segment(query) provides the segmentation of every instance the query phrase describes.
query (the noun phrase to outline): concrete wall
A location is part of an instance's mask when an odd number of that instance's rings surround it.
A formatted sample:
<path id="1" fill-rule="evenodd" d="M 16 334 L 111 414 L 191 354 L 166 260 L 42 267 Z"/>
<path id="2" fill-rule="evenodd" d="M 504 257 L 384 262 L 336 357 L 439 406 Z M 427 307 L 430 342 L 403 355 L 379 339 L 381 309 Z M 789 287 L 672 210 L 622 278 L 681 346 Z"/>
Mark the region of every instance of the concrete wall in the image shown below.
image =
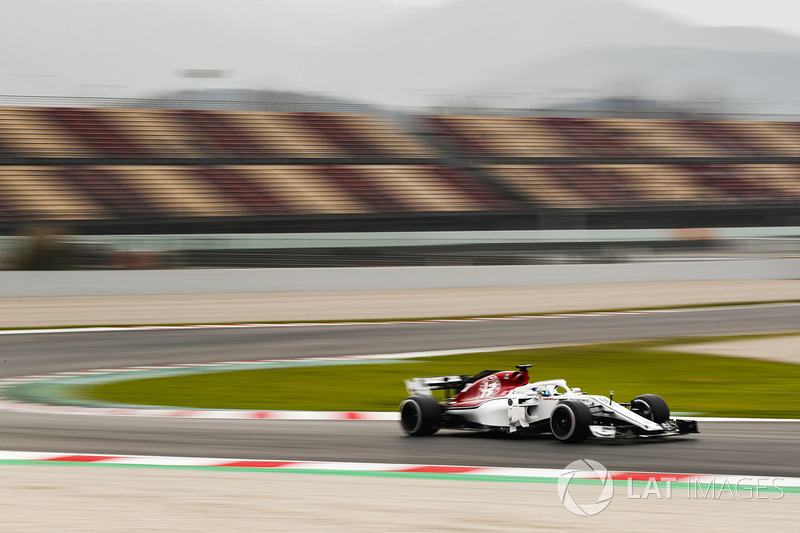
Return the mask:
<path id="1" fill-rule="evenodd" d="M 348 268 L 151 270 L 49 271 L 0 271 L 0 297 L 171 294 L 318 291 L 411 289 L 465 287 L 503 287 L 663 281 L 800 279 L 800 259 L 776 260 L 714 261 L 560 265 Z"/>

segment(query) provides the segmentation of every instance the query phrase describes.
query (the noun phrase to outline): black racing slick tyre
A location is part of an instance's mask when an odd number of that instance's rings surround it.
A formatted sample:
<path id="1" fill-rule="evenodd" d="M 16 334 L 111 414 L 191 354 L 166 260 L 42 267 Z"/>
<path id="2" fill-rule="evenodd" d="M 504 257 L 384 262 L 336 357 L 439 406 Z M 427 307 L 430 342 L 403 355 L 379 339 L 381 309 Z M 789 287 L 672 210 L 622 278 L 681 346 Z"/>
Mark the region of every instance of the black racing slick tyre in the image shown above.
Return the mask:
<path id="1" fill-rule="evenodd" d="M 412 396 L 402 401 L 399 408 L 402 429 L 409 435 L 414 436 L 428 436 L 432 435 L 438 431 L 442 415 L 443 410 L 441 406 L 435 398 L 431 396 Z"/>
<path id="2" fill-rule="evenodd" d="M 551 414 L 550 423 L 551 430 L 553 434 L 559 441 L 567 443 L 575 443 L 582 442 L 590 433 L 589 427 L 592 422 L 592 416 L 588 407 L 581 402 L 575 401 L 564 401 L 555 406 Z"/>
<path id="3" fill-rule="evenodd" d="M 654 394 L 646 394 L 638 396 L 631 401 L 631 410 L 643 417 L 660 424 L 668 420 L 670 416 L 670 411 L 668 405 L 662 397 Z"/>

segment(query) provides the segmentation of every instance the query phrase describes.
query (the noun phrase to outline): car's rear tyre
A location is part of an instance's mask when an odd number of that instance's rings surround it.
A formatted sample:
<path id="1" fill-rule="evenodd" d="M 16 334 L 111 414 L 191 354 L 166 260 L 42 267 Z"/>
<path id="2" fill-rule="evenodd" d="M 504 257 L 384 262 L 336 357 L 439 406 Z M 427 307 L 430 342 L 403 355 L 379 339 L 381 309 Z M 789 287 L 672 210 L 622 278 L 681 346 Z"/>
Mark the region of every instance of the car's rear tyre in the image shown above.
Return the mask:
<path id="1" fill-rule="evenodd" d="M 412 396 L 401 402 L 399 409 L 400 413 L 401 425 L 404 431 L 411 436 L 427 436 L 432 435 L 438 431 L 442 415 L 443 410 L 441 406 L 435 398 L 431 396 Z"/>
<path id="2" fill-rule="evenodd" d="M 646 394 L 638 396 L 631 401 L 631 410 L 643 417 L 660 424 L 668 420 L 670 416 L 670 411 L 668 405 L 662 397 L 654 394 Z"/>
<path id="3" fill-rule="evenodd" d="M 550 425 L 552 433 L 559 441 L 567 443 L 577 443 L 583 441 L 590 433 L 589 427 L 592 422 L 592 416 L 588 407 L 581 402 L 573 401 L 564 401 L 555 406 L 551 414 L 550 421 Z"/>

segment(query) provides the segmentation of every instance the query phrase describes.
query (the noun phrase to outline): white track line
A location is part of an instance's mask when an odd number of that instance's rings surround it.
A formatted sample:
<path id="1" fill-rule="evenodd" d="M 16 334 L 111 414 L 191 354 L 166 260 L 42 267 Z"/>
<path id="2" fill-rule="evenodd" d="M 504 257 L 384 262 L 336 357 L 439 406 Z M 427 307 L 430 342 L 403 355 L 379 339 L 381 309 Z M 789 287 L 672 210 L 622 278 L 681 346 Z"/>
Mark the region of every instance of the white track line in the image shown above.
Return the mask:
<path id="1" fill-rule="evenodd" d="M 351 321 L 276 323 L 197 324 L 177 325 L 110 326 L 104 327 L 78 327 L 0 330 L 0 335 L 19 335 L 42 334 L 77 333 L 116 332 L 215 329 L 314 327 L 336 327 L 359 326 L 406 325 L 440 323 L 454 323 L 508 321 L 520 321 L 548 319 L 586 318 L 633 315 L 671 313 L 683 310 L 647 310 L 635 311 L 574 313 L 529 315 L 512 315 L 500 317 L 485 317 L 441 319 L 406 320 L 384 321 Z"/>
<path id="2" fill-rule="evenodd" d="M 32 462 L 58 464 L 128 465 L 135 466 L 243 468 L 268 471 L 276 469 L 312 472 L 383 473 L 389 475 L 445 475 L 474 479 L 484 477 L 488 479 L 499 476 L 524 480 L 536 480 L 551 482 L 568 472 L 558 469 L 468 466 L 452 465 L 339 462 L 319 462 L 284 460 L 266 460 L 169 456 L 113 455 L 11 451 L 0 451 L 0 465 L 4 462 Z M 794 477 L 759 476 L 649 472 L 611 471 L 610 476 L 615 481 L 648 481 L 677 483 L 736 484 L 778 488 L 800 488 L 800 478 Z M 587 479 L 600 479 L 583 473 L 580 477 Z"/>
<path id="3" fill-rule="evenodd" d="M 253 323 L 217 324 L 158 325 L 76 327 L 19 329 L 0 330 L 0 335 L 15 335 L 79 333 L 114 332 L 218 329 L 253 328 L 321 327 L 369 326 L 444 323 L 458 323 L 555 319 L 587 318 L 638 315 L 645 315 L 757 309 L 780 307 L 800 306 L 800 303 L 780 303 L 778 304 L 750 304 L 738 306 L 717 306 L 675 309 L 656 309 L 598 312 L 521 315 L 511 315 L 496 317 L 480 317 L 445 319 L 400 320 L 378 321 L 346 321 L 277 323 L 271 322 Z"/>

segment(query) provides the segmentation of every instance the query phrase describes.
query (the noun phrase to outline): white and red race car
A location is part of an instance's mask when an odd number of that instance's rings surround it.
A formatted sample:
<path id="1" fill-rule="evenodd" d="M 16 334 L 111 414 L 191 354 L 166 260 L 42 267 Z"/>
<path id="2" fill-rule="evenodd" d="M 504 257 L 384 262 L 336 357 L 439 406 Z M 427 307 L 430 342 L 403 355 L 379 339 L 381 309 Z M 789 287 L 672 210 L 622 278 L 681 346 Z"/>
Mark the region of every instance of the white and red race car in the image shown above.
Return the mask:
<path id="1" fill-rule="evenodd" d="M 698 432 L 696 421 L 670 418 L 670 411 L 665 401 L 659 396 L 652 394 L 637 396 L 629 404 L 613 402 L 613 392 L 607 397 L 586 394 L 577 388 L 572 389 L 561 379 L 529 383 L 529 365 L 517 365 L 517 371 L 486 370 L 474 376 L 459 375 L 415 378 L 405 381 L 409 396 L 399 406 L 402 428 L 408 434 L 414 436 L 432 435 L 440 429 L 500 430 L 508 433 L 529 434 L 551 434 L 563 442 L 580 442 L 589 437 L 608 439 L 631 437 L 659 437 L 685 434 Z M 434 390 L 446 390 L 446 399 L 440 403 L 433 395 Z"/>

